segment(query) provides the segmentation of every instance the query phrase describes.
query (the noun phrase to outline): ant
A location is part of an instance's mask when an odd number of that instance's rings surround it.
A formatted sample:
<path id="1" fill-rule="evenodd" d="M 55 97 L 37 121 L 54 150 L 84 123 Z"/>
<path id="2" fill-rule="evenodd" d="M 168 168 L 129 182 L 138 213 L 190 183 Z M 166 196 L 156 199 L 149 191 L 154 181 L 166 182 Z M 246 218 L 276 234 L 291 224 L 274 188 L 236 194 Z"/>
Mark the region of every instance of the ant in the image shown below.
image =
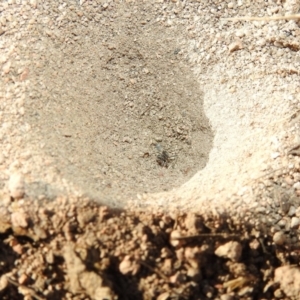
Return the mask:
<path id="1" fill-rule="evenodd" d="M 169 164 L 171 160 L 168 154 L 165 150 L 163 150 L 160 144 L 156 144 L 156 147 L 159 152 L 159 153 L 156 158 L 157 163 L 162 167 L 168 168 Z"/>

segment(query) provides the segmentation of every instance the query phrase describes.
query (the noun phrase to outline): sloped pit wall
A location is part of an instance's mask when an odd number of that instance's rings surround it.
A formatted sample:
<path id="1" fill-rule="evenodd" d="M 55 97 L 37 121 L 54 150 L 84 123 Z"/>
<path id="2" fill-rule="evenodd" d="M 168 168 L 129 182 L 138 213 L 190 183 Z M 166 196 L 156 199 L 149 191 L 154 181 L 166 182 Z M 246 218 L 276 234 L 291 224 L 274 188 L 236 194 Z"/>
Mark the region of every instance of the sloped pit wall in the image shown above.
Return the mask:
<path id="1" fill-rule="evenodd" d="M 135 197 L 139 193 L 152 193 L 169 190 L 185 182 L 206 164 L 212 144 L 213 135 L 208 120 L 203 111 L 203 93 L 188 63 L 184 61 L 178 40 L 185 27 L 179 24 L 173 28 L 167 27 L 155 17 L 157 10 L 148 3 L 133 6 L 119 3 L 111 5 L 109 10 L 100 5 L 95 8 L 95 19 L 91 22 L 85 16 L 85 6 L 74 5 L 71 9 L 61 4 L 57 4 L 57 11 L 50 10 L 51 19 L 56 21 L 51 28 L 44 31 L 42 36 L 28 45 L 29 50 L 39 66 L 31 71 L 30 79 L 32 84 L 28 91 L 25 119 L 32 127 L 32 138 L 39 144 L 43 144 L 42 153 L 49 157 L 60 172 L 59 176 L 81 189 L 84 194 L 111 205 L 130 197 Z M 66 21 L 65 12 L 69 12 L 76 20 L 71 23 Z"/>

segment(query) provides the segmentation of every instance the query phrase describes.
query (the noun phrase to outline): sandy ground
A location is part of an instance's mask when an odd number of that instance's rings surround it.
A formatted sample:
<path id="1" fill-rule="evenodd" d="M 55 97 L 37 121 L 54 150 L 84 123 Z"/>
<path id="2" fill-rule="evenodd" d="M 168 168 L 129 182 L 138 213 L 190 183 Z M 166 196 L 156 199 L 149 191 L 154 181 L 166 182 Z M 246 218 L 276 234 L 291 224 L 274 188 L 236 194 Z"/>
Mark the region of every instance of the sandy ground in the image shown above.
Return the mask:
<path id="1" fill-rule="evenodd" d="M 0 2 L 0 121 L 1 152 L 0 157 L 0 294 L 2 299 L 251 299 L 299 299 L 299 261 L 300 187 L 299 104 L 300 30 L 297 20 L 239 21 L 226 18 L 238 16 L 273 17 L 298 13 L 300 4 L 295 1 L 77 1 L 8 0 Z"/>

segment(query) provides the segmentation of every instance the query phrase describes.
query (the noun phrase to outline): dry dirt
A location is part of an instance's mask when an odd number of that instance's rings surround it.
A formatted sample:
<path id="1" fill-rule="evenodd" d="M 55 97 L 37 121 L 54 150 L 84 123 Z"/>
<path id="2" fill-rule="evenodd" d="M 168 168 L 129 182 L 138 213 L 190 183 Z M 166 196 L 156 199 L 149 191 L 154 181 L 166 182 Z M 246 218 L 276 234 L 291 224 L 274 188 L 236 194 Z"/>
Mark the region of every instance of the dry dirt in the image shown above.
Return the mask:
<path id="1" fill-rule="evenodd" d="M 103 26 L 101 22 L 91 30 L 81 25 L 65 24 L 64 30 L 84 38 L 75 45 L 47 39 L 33 43 L 27 47 L 31 53 L 38 51 L 39 57 L 44 57 L 43 66 L 31 74 L 31 81 L 35 87 L 30 91 L 32 100 L 26 102 L 25 108 L 29 113 L 24 117 L 35 129 L 30 139 L 45 143 L 44 152 L 55 159 L 55 164 L 60 166 L 63 177 L 87 191 L 92 196 L 112 205 L 116 198 L 122 201 L 137 194 L 168 190 L 182 184 L 206 164 L 212 144 L 212 131 L 203 110 L 202 92 L 198 83 L 187 64 L 183 62 L 180 48 L 176 41 L 176 31 L 167 30 L 154 19 L 147 21 L 141 27 L 139 23 L 144 19 L 139 10 L 135 11 L 129 6 L 120 5 L 117 21 L 108 26 Z M 157 160 L 164 150 L 167 154 L 166 161 L 159 164 Z M 142 8 L 151 15 L 151 2 Z M 39 84 L 44 84 L 46 88 L 40 88 Z"/>
<path id="2" fill-rule="evenodd" d="M 299 13 L 300 3 L 294 0 L 278 1 L 204 1 L 65 0 L 7 0 L 0 2 L 0 143 L 0 299 L 7 299 L 216 299 L 220 300 L 251 299 L 299 299 L 300 254 L 300 151 L 299 110 L 300 29 L 298 20 L 252 21 L 226 20 L 236 16 L 282 16 Z"/>

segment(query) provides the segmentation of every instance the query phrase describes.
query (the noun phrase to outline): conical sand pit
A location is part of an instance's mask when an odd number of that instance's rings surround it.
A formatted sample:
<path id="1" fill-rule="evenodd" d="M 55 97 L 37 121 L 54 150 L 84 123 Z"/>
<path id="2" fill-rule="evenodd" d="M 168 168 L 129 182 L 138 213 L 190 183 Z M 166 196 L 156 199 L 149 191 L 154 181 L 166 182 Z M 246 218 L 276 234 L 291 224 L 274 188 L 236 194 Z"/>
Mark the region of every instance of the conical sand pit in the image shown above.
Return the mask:
<path id="1" fill-rule="evenodd" d="M 74 1 L 11 0 L 0 3 L 0 64 L 1 70 L 0 93 L 0 189 L 0 299 L 7 299 L 205 299 L 299 299 L 299 293 L 300 158 L 299 149 L 299 26 L 296 20 L 231 21 L 226 18 L 237 16 L 271 16 L 297 13 L 300 7 L 296 1 L 276 2 L 222 1 L 216 4 L 209 1 Z"/>
<path id="2" fill-rule="evenodd" d="M 179 186 L 187 180 L 206 164 L 212 144 L 212 132 L 203 110 L 203 99 L 201 88 L 187 62 L 184 61 L 180 45 L 176 40 L 180 30 L 170 30 L 155 20 L 143 22 L 139 11 L 131 11 L 131 7 L 121 5 L 116 11 L 117 22 L 94 23 L 92 29 L 85 27 L 82 23 L 68 24 L 63 28 L 67 36 L 71 34 L 71 41 L 67 38 L 65 42 L 47 37 L 32 44 L 31 52 L 38 52 L 41 66 L 30 73 L 34 88 L 30 90 L 31 100 L 26 102 L 26 120 L 34 129 L 34 135 L 39 142 L 46 144 L 42 151 L 53 158 L 63 177 L 86 193 L 102 202 L 113 205 L 119 200 L 118 206 L 122 205 L 120 201 L 138 194 L 163 191 Z"/>
<path id="3" fill-rule="evenodd" d="M 60 3 L 52 13 L 55 23 L 46 15 L 40 23 L 28 25 L 32 31 L 29 41 L 20 51 L 33 62 L 28 67 L 30 84 L 26 85 L 24 123 L 31 128 L 26 134 L 28 153 L 48 169 L 36 169 L 27 161 L 32 176 L 28 194 L 49 198 L 68 193 L 91 198 L 114 207 L 124 207 L 130 198 L 139 206 L 168 206 L 194 208 L 205 199 L 220 199 L 244 189 L 250 180 L 261 176 L 271 155 L 269 148 L 272 135 L 276 138 L 277 125 L 276 120 L 284 119 L 290 111 L 290 102 L 281 100 L 286 96 L 270 82 L 279 82 L 274 76 L 265 74 L 269 79 L 261 83 L 261 77 L 266 72 L 264 66 L 249 69 L 255 58 L 255 50 L 250 56 L 243 55 L 244 48 L 254 42 L 251 36 L 252 26 L 240 28 L 236 35 L 246 36 L 245 44 L 227 36 L 235 33 L 229 22 L 220 21 L 218 30 L 213 20 L 209 20 L 206 27 L 199 21 L 190 22 L 184 16 L 184 7 L 178 3 L 170 6 L 170 16 L 159 15 L 160 6 L 149 4 L 111 4 L 110 9 L 98 5 L 91 17 L 84 7 L 75 3 L 66 9 L 66 4 Z M 272 152 L 278 152 L 276 141 Z M 279 72 L 275 65 L 273 72 Z"/>

